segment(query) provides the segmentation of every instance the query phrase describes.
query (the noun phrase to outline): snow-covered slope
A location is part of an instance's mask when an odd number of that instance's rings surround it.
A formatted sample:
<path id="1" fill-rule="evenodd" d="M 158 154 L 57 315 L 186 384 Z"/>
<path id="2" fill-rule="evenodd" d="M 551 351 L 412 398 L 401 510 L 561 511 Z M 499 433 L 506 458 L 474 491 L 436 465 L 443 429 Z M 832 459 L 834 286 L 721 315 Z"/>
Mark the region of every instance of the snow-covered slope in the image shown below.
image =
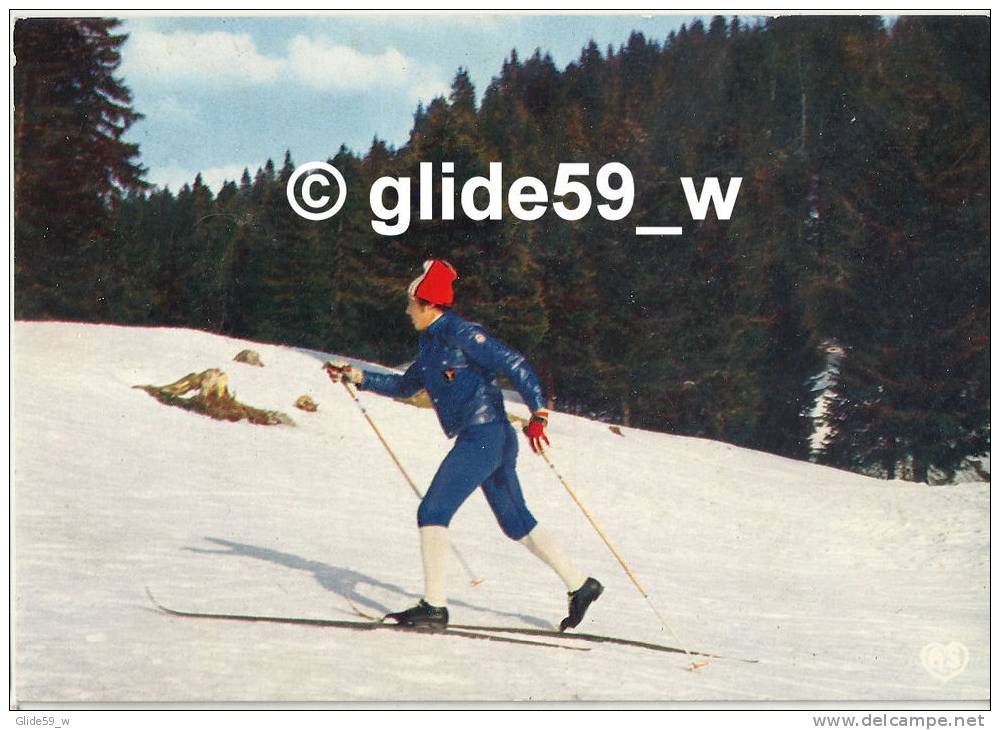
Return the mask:
<path id="1" fill-rule="evenodd" d="M 176 619 L 154 611 L 144 593 L 146 585 L 168 605 L 194 610 L 352 618 L 348 600 L 373 613 L 410 606 L 422 588 L 413 495 L 345 391 L 325 379 L 319 354 L 186 331 L 51 323 L 14 324 L 15 697 L 18 701 L 553 700 L 704 700 L 985 699 L 989 697 L 989 491 L 985 484 L 933 487 L 877 480 L 716 443 L 628 429 L 618 436 L 603 424 L 555 413 L 551 422 L 552 460 L 624 556 L 677 636 L 692 649 L 757 658 L 759 665 L 717 660 L 700 673 L 685 672 L 686 657 L 601 644 L 583 653 L 444 637 Z M 566 609 L 563 585 L 543 564 L 501 534 L 480 494 L 473 494 L 451 525 L 454 543 L 485 583 L 473 588 L 457 563 L 450 573 L 452 621 L 530 626 L 556 625 Z M 608 587 L 579 630 L 676 644 L 543 461 L 522 447 L 519 470 L 530 507 L 574 551 L 582 567 Z M 210 367 L 225 369 L 241 402 L 290 414 L 297 427 L 232 424 L 163 406 L 132 385 L 161 384 Z M 449 447 L 432 412 L 363 393 L 364 404 L 418 485 L 426 485 Z M 920 657 L 925 645 L 966 646 L 969 664 L 961 672 L 928 671 Z M 265 368 L 231 361 L 246 346 L 260 351 Z M 291 407 L 303 393 L 320 403 L 316 414 Z"/>

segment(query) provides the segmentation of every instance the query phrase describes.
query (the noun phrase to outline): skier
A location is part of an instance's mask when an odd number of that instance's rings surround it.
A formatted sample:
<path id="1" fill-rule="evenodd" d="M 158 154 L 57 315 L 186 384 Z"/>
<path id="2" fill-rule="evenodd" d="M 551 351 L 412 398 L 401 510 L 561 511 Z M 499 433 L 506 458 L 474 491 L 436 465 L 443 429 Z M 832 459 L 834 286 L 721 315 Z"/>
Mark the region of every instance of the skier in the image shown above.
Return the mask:
<path id="1" fill-rule="evenodd" d="M 445 579 L 449 548 L 448 525 L 465 499 L 480 485 L 502 531 L 550 566 L 566 585 L 569 598 L 568 615 L 561 622 L 560 631 L 579 625 L 589 607 L 604 591 L 597 579 L 583 575 L 561 548 L 555 537 L 538 524 L 526 505 L 515 469 L 518 447 L 516 431 L 511 426 L 496 379 L 498 373 L 507 376 L 533 413 L 524 431 L 533 450 L 537 453 L 550 442 L 545 432 L 548 418 L 541 385 L 524 357 L 487 333 L 480 325 L 467 322 L 452 311 L 454 268 L 444 260 L 425 261 L 423 273 L 411 283 L 406 311 L 419 335 L 419 351 L 416 360 L 401 376 L 356 369 L 343 362 L 327 362 L 324 367 L 333 382 L 349 382 L 361 389 L 393 397 L 408 397 L 426 388 L 446 435 L 458 438 L 439 468 L 418 509 L 417 517 L 425 582 L 423 599 L 414 607 L 385 617 L 405 626 L 442 629 L 449 623 Z"/>

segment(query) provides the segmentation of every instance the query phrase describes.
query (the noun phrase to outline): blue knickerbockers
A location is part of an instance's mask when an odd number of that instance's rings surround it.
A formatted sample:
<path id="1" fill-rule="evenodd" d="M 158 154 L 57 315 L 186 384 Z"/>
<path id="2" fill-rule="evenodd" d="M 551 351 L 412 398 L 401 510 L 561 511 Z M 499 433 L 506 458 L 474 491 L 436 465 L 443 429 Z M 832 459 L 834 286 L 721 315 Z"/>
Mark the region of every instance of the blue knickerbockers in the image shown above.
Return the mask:
<path id="1" fill-rule="evenodd" d="M 458 435 L 455 445 L 443 461 L 419 507 L 417 515 L 418 526 L 448 526 L 453 516 L 468 496 L 481 484 L 485 496 L 503 532 L 511 539 L 518 540 L 530 533 L 537 522 L 526 506 L 515 468 L 518 450 L 517 434 L 509 422 L 504 420 L 464 428 Z"/>

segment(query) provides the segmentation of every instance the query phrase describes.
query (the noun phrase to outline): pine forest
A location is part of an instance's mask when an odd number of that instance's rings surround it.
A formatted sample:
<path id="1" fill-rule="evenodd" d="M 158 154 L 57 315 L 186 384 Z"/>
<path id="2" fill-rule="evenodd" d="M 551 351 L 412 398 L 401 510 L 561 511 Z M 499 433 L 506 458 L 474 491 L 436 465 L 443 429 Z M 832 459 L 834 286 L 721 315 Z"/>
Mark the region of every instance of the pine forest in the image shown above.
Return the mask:
<path id="1" fill-rule="evenodd" d="M 14 29 L 14 318 L 190 328 L 400 365 L 414 356 L 416 338 L 404 314 L 407 285 L 427 258 L 447 258 L 459 272 L 455 308 L 525 354 L 543 381 L 552 408 L 628 426 L 711 439 L 887 478 L 940 483 L 980 464 L 990 450 L 989 281 L 990 30 L 987 16 L 902 16 L 890 23 L 876 16 L 788 16 L 766 19 L 716 17 L 655 40 L 636 32 L 613 48 L 589 44 L 562 70 L 542 48 L 527 58 L 511 51 L 486 88 L 474 88 L 466 69 L 455 69 L 450 94 L 414 108 L 408 141 L 397 148 L 376 137 L 367 150 L 351 150 L 332 139 L 328 161 L 342 173 L 351 192 L 336 218 L 313 222 L 296 215 L 286 199 L 286 184 L 299 159 L 269 160 L 213 193 L 199 176 L 177 191 L 148 185 L 139 147 L 122 139 L 141 114 L 117 70 L 125 37 L 114 19 L 20 19 Z M 458 205 L 454 220 L 414 218 L 401 236 L 376 233 L 367 192 L 381 176 L 411 178 L 411 210 L 420 208 L 420 162 L 453 162 L 456 186 L 502 160 L 505 187 L 518 176 L 536 176 L 551 190 L 560 163 L 626 164 L 635 181 L 635 202 L 626 221 L 592 214 L 573 222 L 549 213 L 535 220 L 471 220 Z M 732 218 L 691 220 L 679 178 L 743 178 Z M 636 236 L 635 225 L 684 222 L 677 238 Z"/>

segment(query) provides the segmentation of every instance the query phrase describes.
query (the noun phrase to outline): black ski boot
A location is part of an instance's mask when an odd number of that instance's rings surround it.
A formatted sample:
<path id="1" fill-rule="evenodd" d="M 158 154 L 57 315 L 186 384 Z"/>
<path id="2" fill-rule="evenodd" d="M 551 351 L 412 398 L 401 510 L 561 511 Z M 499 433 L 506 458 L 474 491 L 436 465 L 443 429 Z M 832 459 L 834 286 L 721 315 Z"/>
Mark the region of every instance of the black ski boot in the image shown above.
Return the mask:
<path id="1" fill-rule="evenodd" d="M 392 620 L 402 626 L 427 629 L 443 629 L 447 627 L 449 619 L 447 607 L 434 607 L 421 598 L 417 606 L 400 612 L 390 613 L 384 617 L 382 621 Z"/>
<path id="2" fill-rule="evenodd" d="M 576 627 L 583 619 L 591 603 L 597 600 L 605 588 L 595 579 L 589 576 L 584 584 L 577 590 L 568 594 L 569 598 L 569 615 L 563 619 L 560 625 L 560 631 Z"/>

